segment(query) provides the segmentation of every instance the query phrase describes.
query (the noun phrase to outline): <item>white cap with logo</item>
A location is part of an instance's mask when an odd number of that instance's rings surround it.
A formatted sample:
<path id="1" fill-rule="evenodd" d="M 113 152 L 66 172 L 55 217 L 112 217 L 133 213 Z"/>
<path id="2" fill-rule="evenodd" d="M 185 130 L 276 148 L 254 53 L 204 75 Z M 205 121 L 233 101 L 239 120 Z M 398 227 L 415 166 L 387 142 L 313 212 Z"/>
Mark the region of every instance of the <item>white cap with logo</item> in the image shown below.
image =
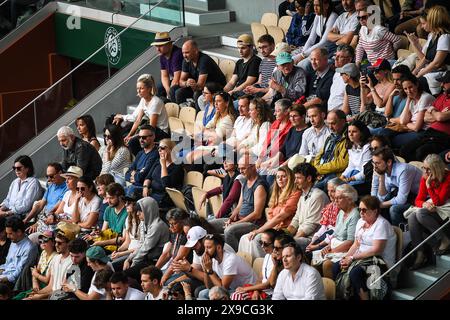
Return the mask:
<path id="1" fill-rule="evenodd" d="M 207 234 L 207 231 L 203 228 L 199 226 L 193 226 L 188 232 L 187 237 L 187 241 L 185 245 L 185 247 L 191 248 L 195 246 L 199 240 L 203 239 Z"/>

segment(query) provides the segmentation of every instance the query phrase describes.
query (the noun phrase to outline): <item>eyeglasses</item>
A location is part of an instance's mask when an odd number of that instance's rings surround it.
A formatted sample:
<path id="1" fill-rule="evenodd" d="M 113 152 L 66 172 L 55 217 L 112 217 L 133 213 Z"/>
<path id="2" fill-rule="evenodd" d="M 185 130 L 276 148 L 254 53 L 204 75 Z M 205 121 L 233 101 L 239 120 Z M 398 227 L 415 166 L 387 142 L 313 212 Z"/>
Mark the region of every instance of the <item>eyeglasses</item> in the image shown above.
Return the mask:
<path id="1" fill-rule="evenodd" d="M 367 208 L 359 208 L 359 211 L 364 214 L 365 214 L 370 210 Z"/>
<path id="2" fill-rule="evenodd" d="M 23 167 L 24 166 L 16 166 L 18 167 L 13 166 L 12 169 L 13 171 L 17 171 L 15 170 L 20 171 L 21 171 Z"/>
<path id="3" fill-rule="evenodd" d="M 275 246 L 273 247 L 273 251 L 277 251 L 275 252 L 282 251 L 283 250 L 283 246 L 279 247 Z"/>
<path id="4" fill-rule="evenodd" d="M 78 187 L 77 186 L 76 191 L 81 191 L 83 192 L 87 189 L 85 187 Z"/>
<path id="5" fill-rule="evenodd" d="M 47 243 L 47 242 L 51 240 L 52 239 L 46 238 L 42 238 L 38 240 L 39 244 Z"/>
<path id="6" fill-rule="evenodd" d="M 261 247 L 268 247 L 272 245 L 274 243 L 268 243 L 261 240 L 258 241 L 258 242 Z"/>
<path id="7" fill-rule="evenodd" d="M 360 20 L 366 20 L 368 17 L 368 15 L 364 15 L 362 16 L 358 16 L 357 19 Z"/>

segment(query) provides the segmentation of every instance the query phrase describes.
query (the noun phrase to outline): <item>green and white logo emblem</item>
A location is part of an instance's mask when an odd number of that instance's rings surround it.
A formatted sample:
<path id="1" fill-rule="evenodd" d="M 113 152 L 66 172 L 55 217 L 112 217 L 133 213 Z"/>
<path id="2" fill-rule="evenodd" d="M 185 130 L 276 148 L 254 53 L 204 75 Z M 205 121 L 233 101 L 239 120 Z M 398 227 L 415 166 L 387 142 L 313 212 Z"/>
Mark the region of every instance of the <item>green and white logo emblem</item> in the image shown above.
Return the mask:
<path id="1" fill-rule="evenodd" d="M 121 44 L 120 37 L 118 37 L 114 39 L 117 35 L 118 34 L 117 30 L 113 27 L 109 27 L 105 32 L 104 43 L 108 43 L 105 47 L 105 51 L 109 61 L 112 65 L 115 65 L 120 61 L 121 57 Z"/>

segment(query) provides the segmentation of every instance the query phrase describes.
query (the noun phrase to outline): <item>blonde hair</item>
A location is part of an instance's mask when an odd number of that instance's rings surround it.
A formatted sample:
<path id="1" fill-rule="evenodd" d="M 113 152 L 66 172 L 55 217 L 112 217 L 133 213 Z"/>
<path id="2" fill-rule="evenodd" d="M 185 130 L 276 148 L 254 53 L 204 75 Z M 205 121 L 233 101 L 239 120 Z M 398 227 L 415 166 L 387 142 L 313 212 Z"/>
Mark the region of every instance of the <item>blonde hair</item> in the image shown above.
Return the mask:
<path id="1" fill-rule="evenodd" d="M 439 183 L 441 183 L 444 181 L 446 173 L 448 172 L 447 167 L 443 160 L 436 154 L 430 154 L 425 158 L 424 163 L 426 162 L 429 165 L 431 172 L 432 177 Z"/>
<path id="2" fill-rule="evenodd" d="M 154 79 L 152 75 L 150 74 L 144 74 L 140 75 L 137 81 L 138 82 L 140 82 L 144 84 L 146 88 L 151 88 L 151 95 L 156 95 L 156 87 Z"/>
<path id="3" fill-rule="evenodd" d="M 428 10 L 426 20 L 430 29 L 430 31 L 438 35 L 443 34 L 450 33 L 450 21 L 449 14 L 446 8 L 439 5 L 437 5 L 432 7 Z"/>
<path id="4" fill-rule="evenodd" d="M 297 187 L 295 183 L 295 178 L 293 172 L 286 166 L 278 167 L 278 171 L 282 171 L 286 174 L 288 179 L 286 187 L 282 190 L 275 181 L 273 185 L 273 188 L 269 202 L 269 208 L 273 208 L 279 205 L 283 205 L 288 199 L 291 194 L 297 190 Z"/>
<path id="5" fill-rule="evenodd" d="M 173 150 L 176 144 L 175 142 L 168 138 L 164 138 L 166 139 L 162 139 L 159 143 L 160 145 L 163 144 L 167 146 L 170 150 Z"/>

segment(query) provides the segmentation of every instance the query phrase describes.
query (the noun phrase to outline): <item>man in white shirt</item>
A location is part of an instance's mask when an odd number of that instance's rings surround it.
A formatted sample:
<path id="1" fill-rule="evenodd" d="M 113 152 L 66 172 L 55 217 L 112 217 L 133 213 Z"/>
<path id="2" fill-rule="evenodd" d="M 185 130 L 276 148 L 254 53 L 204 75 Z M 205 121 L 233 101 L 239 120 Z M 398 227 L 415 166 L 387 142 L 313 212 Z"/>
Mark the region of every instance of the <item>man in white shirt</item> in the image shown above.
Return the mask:
<path id="1" fill-rule="evenodd" d="M 145 295 L 145 300 L 163 300 L 163 289 L 160 283 L 162 278 L 163 274 L 161 270 L 155 266 L 149 266 L 144 268 L 140 270 L 141 278 L 141 286 Z"/>
<path id="2" fill-rule="evenodd" d="M 325 300 L 324 289 L 322 279 L 318 271 L 314 268 L 302 262 L 303 253 L 300 247 L 291 242 L 285 246 L 282 252 L 282 257 L 284 269 L 279 273 L 273 295 L 271 300 Z"/>
<path id="3" fill-rule="evenodd" d="M 233 130 L 230 138 L 226 142 L 234 147 L 236 146 L 249 135 L 253 125 L 253 121 L 250 117 L 249 113 L 250 97 L 249 95 L 241 95 L 238 100 L 238 107 L 239 115 L 236 119 L 233 126 Z"/>
<path id="4" fill-rule="evenodd" d="M 326 116 L 325 112 L 323 111 L 321 107 L 317 105 L 314 105 L 307 109 L 307 116 L 312 126 L 304 131 L 302 138 L 302 143 L 300 149 L 299 154 L 303 156 L 308 156 L 314 158 L 320 151 L 323 147 L 327 138 L 332 133 L 329 129 L 325 124 L 324 120 Z"/>
<path id="5" fill-rule="evenodd" d="M 342 108 L 344 97 L 346 84 L 344 82 L 340 74 L 336 72 L 333 77 L 332 84 L 330 90 L 330 95 L 328 101 L 328 111 L 338 108 Z M 347 64 L 352 62 L 354 58 L 355 54 L 353 47 L 345 44 L 338 46 L 337 51 L 335 57 L 335 69 L 340 68 Z"/>
<path id="6" fill-rule="evenodd" d="M 202 290 L 199 294 L 199 300 L 205 300 L 209 299 L 209 289 L 215 286 L 221 286 L 232 292 L 238 287 L 251 283 L 256 283 L 257 277 L 251 266 L 239 256 L 232 252 L 225 250 L 224 249 L 225 242 L 221 235 L 217 234 L 205 235 L 204 244 L 205 251 L 202 257 L 202 268 L 204 272 L 204 283 L 207 289 Z"/>
<path id="7" fill-rule="evenodd" d="M 112 295 L 114 300 L 144 300 L 146 295 L 142 292 L 129 286 L 128 282 L 128 278 L 125 273 L 121 272 L 116 272 L 110 277 Z"/>
<path id="8" fill-rule="evenodd" d="M 334 24 L 327 37 L 329 41 L 335 42 L 338 45 L 346 44 L 349 45 L 352 40 L 359 23 L 357 17 L 357 13 L 355 8 L 355 4 L 354 0 L 341 0 L 342 5 L 345 11 L 337 18 Z"/>
<path id="9" fill-rule="evenodd" d="M 299 200 L 296 213 L 286 231 L 291 235 L 294 236 L 295 240 L 302 248 L 306 248 L 310 241 L 313 235 L 318 229 L 320 225 L 321 214 L 322 210 L 329 202 L 328 196 L 321 190 L 313 187 L 317 177 L 317 171 L 310 163 L 303 163 L 294 168 L 295 182 L 298 188 L 302 190 L 302 194 Z"/>

